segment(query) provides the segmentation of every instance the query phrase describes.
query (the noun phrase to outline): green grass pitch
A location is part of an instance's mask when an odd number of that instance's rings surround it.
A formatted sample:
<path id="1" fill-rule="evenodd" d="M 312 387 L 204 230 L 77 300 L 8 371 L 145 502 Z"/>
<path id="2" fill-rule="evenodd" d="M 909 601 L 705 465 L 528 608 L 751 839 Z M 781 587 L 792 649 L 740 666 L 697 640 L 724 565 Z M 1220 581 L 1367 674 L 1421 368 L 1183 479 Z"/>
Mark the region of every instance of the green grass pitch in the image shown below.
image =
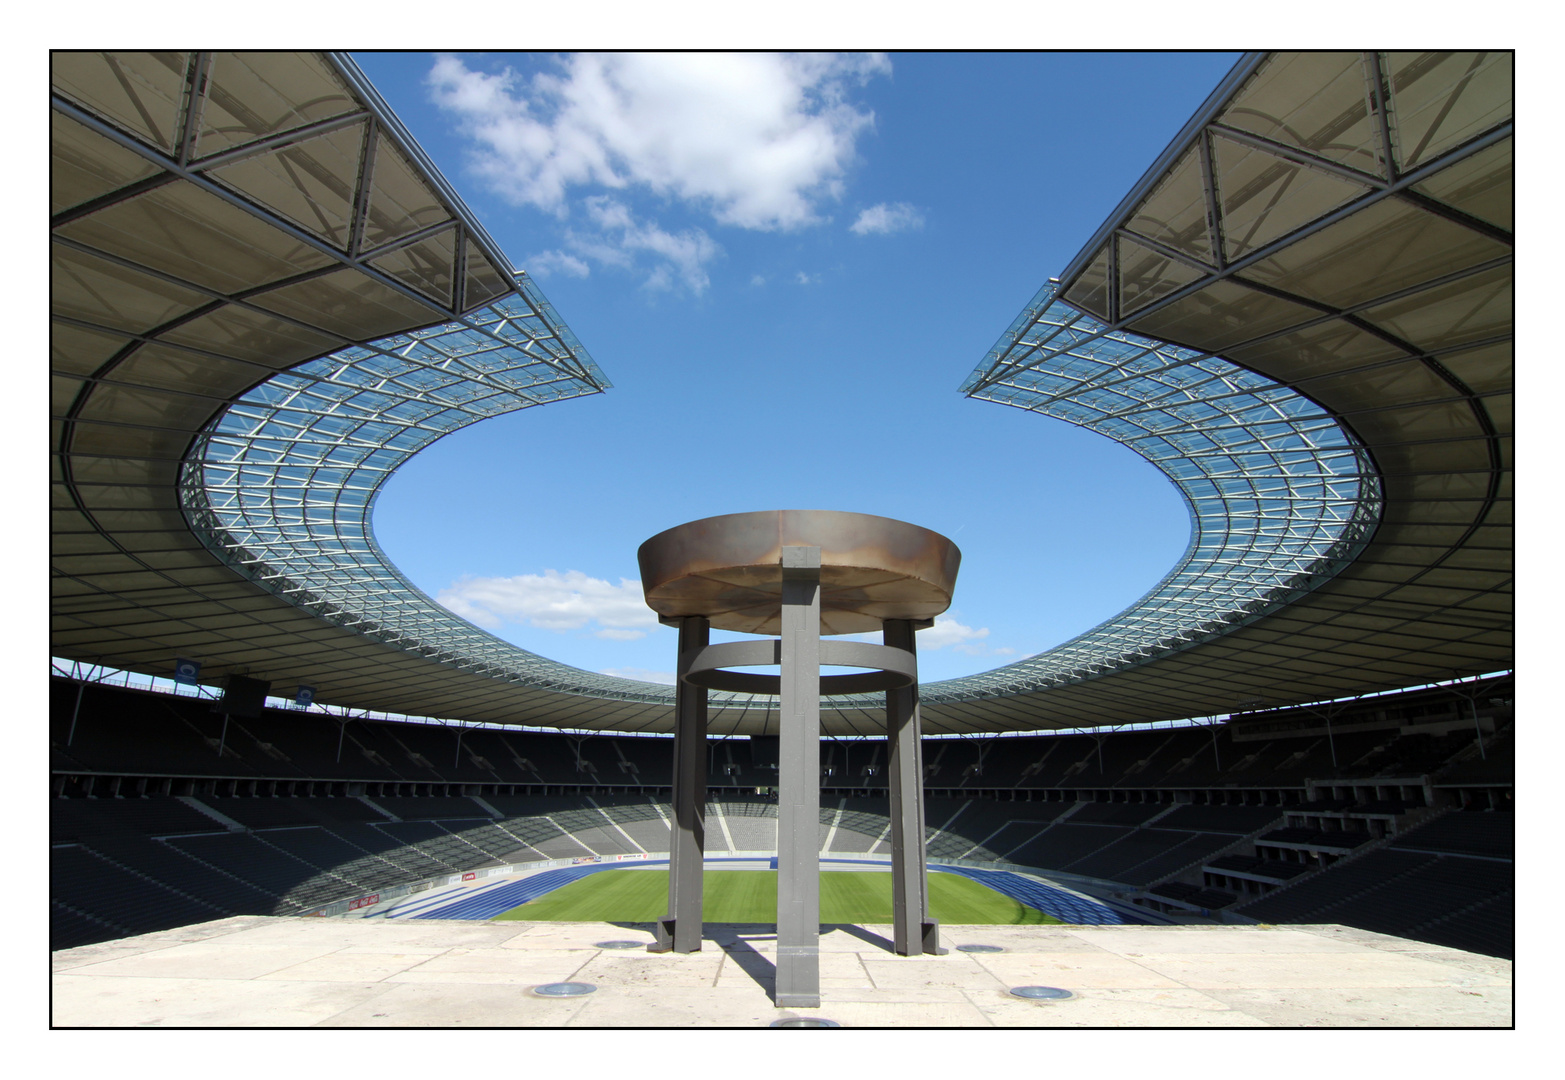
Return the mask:
<path id="1" fill-rule="evenodd" d="M 611 870 L 595 873 L 495 917 L 500 920 L 561 921 L 651 922 L 665 915 L 667 906 L 668 876 L 667 870 Z M 945 924 L 1037 924 L 1062 922 L 965 877 L 933 872 L 928 877 L 931 914 Z M 710 922 L 776 923 L 776 871 L 708 871 L 704 876 L 703 919 Z M 892 923 L 891 874 L 884 872 L 827 871 L 820 874 L 821 923 Z"/>

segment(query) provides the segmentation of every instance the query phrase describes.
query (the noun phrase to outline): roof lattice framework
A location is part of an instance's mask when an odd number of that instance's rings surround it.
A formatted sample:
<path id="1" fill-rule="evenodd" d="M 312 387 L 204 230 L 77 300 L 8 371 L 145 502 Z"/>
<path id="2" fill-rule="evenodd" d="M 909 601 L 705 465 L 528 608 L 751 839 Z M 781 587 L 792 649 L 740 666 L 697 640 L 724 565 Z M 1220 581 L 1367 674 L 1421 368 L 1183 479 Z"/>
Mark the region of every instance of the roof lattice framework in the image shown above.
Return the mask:
<path id="1" fill-rule="evenodd" d="M 672 689 L 578 671 L 511 646 L 444 612 L 385 561 L 368 523 L 375 492 L 397 465 L 439 435 L 491 415 L 606 389 L 607 381 L 529 280 L 518 276 L 350 61 L 338 54 L 58 54 L 54 92 L 55 654 L 158 673 L 194 653 L 214 676 L 232 670 L 315 684 L 321 700 L 428 715 L 585 728 L 668 730 Z M 924 687 L 926 731 L 971 732 L 1173 718 L 1392 688 L 1511 664 L 1509 496 L 1511 133 L 1508 54 L 1254 54 L 1234 70 L 1064 274 L 1036 297 L 963 386 L 966 393 L 1085 425 L 1136 450 L 1170 476 L 1191 504 L 1193 541 L 1179 564 L 1131 609 L 1054 650 L 995 671 Z M 715 695 L 714 732 L 775 731 L 772 699 Z M 828 733 L 883 731 L 874 699 L 842 699 L 822 715 Z"/>

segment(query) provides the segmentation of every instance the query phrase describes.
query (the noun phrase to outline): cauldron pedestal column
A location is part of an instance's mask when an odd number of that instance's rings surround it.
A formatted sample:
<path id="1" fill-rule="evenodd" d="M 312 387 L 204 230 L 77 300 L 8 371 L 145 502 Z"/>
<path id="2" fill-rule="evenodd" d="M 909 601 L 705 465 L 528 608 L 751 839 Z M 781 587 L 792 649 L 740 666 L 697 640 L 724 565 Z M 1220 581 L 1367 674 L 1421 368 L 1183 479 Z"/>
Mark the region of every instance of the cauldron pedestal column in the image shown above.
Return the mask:
<path id="1" fill-rule="evenodd" d="M 929 916 L 923 799 L 923 775 L 917 682 L 915 678 L 911 685 L 886 692 L 886 715 L 888 746 L 888 788 L 893 890 L 894 950 L 898 955 L 946 954 L 947 950 L 939 947 L 938 922 Z M 930 622 L 889 619 L 884 622 L 883 644 L 916 655 L 915 631 Z"/>
<path id="2" fill-rule="evenodd" d="M 778 1007 L 810 1008 L 819 1007 L 819 893 L 820 564 L 819 547 L 782 547 L 781 646 L 778 838 L 778 924 L 775 1003 Z"/>
<path id="3" fill-rule="evenodd" d="M 689 953 L 701 950 L 703 923 L 704 819 L 707 790 L 707 757 L 706 748 L 708 689 L 685 680 L 683 665 L 710 642 L 710 621 L 701 615 L 662 620 L 678 628 L 680 668 L 677 677 L 670 853 L 668 914 L 658 923 L 648 951 Z"/>

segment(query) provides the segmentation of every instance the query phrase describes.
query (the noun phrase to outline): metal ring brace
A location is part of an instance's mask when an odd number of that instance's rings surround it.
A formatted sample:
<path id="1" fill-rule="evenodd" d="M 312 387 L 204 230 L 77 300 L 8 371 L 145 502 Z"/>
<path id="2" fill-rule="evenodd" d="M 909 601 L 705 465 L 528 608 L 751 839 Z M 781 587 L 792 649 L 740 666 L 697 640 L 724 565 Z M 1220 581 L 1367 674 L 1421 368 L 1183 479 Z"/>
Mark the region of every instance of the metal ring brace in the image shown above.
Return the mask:
<path id="1" fill-rule="evenodd" d="M 678 665 L 681 679 L 694 685 L 720 691 L 780 695 L 781 676 L 722 670 L 729 667 L 781 665 L 781 639 L 716 643 L 680 655 Z M 824 639 L 819 642 L 820 665 L 876 669 L 861 673 L 820 676 L 820 695 L 829 696 L 882 691 L 904 688 L 916 682 L 916 655 L 903 649 L 873 643 Z"/>

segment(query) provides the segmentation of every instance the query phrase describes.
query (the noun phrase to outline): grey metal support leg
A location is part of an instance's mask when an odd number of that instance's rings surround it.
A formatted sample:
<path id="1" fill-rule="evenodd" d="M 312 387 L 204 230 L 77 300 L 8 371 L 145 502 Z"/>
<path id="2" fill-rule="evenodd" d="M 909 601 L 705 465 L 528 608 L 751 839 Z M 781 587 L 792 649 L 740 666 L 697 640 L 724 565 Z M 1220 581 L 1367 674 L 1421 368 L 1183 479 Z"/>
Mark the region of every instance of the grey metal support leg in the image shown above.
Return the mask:
<path id="1" fill-rule="evenodd" d="M 655 930 L 655 941 L 648 946 L 649 952 L 695 952 L 701 949 L 703 926 L 704 818 L 707 789 L 707 762 L 706 743 L 708 690 L 684 679 L 689 658 L 709 644 L 710 624 L 706 617 L 692 616 L 676 620 L 679 632 L 673 783 L 673 821 L 671 826 L 668 913 Z"/>
<path id="2" fill-rule="evenodd" d="M 819 946 L 819 839 L 820 547 L 782 547 L 781 666 L 780 701 L 778 879 L 778 933 L 775 1005 L 780 1008 L 814 1008 L 820 1005 Z"/>
<path id="3" fill-rule="evenodd" d="M 938 921 L 929 916 L 922 780 L 921 729 L 916 677 L 912 685 L 886 693 L 890 835 L 892 850 L 894 952 L 904 956 L 945 953 L 938 941 Z M 915 624 L 907 620 L 886 620 L 883 629 L 883 644 L 916 654 Z"/>

